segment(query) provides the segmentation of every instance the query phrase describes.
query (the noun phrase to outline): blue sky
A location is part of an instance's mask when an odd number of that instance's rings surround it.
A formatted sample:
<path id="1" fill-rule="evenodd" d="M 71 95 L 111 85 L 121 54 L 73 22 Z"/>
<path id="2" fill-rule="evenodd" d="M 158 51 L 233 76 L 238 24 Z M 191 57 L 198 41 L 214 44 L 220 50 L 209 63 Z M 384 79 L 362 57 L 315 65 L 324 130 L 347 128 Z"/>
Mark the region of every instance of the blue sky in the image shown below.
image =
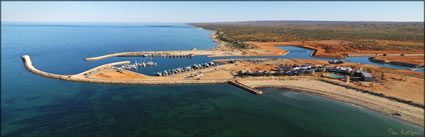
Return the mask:
<path id="1" fill-rule="evenodd" d="M 171 22 L 175 23 L 198 22 L 246 21 L 255 20 L 303 20 L 358 21 L 424 21 L 424 1 L 410 2 L 306 2 L 308 1 L 300 2 L 141 2 L 77 2 L 49 2 L 45 1 L 31 2 L 5 2 L 1 1 L 1 19 L 5 22 L 11 21 L 16 22 Z"/>

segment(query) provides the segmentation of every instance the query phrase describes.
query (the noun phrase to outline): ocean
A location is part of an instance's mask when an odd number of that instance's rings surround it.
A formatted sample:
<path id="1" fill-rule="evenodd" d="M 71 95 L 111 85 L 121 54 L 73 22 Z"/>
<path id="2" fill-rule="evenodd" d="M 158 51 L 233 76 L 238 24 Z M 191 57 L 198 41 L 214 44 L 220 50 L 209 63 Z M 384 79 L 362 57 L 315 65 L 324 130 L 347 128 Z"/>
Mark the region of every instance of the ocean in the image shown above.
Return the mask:
<path id="1" fill-rule="evenodd" d="M 1 30 L 1 136 L 8 136 L 295 136 L 394 136 L 388 133 L 389 128 L 395 131 L 406 130 L 419 133 L 415 136 L 424 136 L 423 128 L 361 107 L 305 93 L 282 89 L 266 88 L 261 96 L 255 95 L 233 86 L 224 84 L 157 86 L 80 83 L 47 78 L 30 73 L 24 67 L 20 57 L 27 54 L 31 56 L 34 66 L 43 71 L 60 74 L 75 74 L 100 65 L 117 61 L 141 61 L 150 59 L 135 57 L 119 57 L 87 62 L 84 58 L 119 52 L 134 51 L 173 50 L 207 49 L 214 48 L 216 43 L 209 38 L 211 32 L 183 24 L 80 24 L 64 23 L 60 24 L 26 23 L 2 23 Z M 158 63 L 157 67 L 143 68 L 135 71 L 150 75 L 154 72 L 209 61 L 216 58 L 210 58 L 203 56 L 198 56 L 191 59 L 174 59 L 155 57 L 151 59 Z"/>

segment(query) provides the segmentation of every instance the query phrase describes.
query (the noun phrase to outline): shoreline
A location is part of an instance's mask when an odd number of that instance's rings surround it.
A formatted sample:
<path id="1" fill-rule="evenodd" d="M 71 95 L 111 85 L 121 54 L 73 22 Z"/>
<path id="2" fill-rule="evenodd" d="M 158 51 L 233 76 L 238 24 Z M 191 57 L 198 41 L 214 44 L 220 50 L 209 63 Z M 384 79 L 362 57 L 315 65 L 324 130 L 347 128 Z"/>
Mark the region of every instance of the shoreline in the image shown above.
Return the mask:
<path id="1" fill-rule="evenodd" d="M 25 68 L 32 73 L 42 76 L 51 78 L 77 82 L 82 82 L 106 84 L 131 84 L 154 85 L 170 85 L 193 84 L 233 84 L 228 81 L 235 80 L 245 89 L 250 89 L 257 94 L 262 94 L 262 92 L 255 89 L 256 88 L 262 88 L 266 87 L 270 88 L 289 88 L 295 90 L 301 90 L 340 101 L 351 103 L 382 112 L 387 115 L 397 112 L 405 114 L 400 118 L 424 127 L 423 118 L 424 111 L 423 104 L 421 107 L 391 99 L 362 92 L 358 88 L 347 85 L 333 84 L 324 82 L 313 76 L 308 76 L 307 80 L 305 76 L 297 77 L 277 77 L 278 81 L 272 77 L 242 78 L 234 78 L 229 69 L 236 66 L 246 68 L 246 64 L 249 66 L 253 64 L 240 62 L 240 65 L 234 64 L 227 64 L 209 68 L 202 70 L 198 70 L 204 72 L 206 76 L 201 79 L 184 79 L 184 75 L 187 75 L 187 73 L 176 74 L 175 76 L 165 77 L 153 77 L 126 70 L 121 73 L 115 71 L 109 67 L 118 64 L 126 64 L 130 63 L 126 61 L 106 64 L 75 75 L 67 75 L 53 74 L 41 71 L 35 68 L 32 64 L 31 58 L 28 55 L 22 56 Z M 318 63 L 327 61 L 307 60 L 291 59 L 289 60 L 282 60 L 288 63 L 314 62 Z M 101 75 L 108 76 L 107 73 L 112 73 L 120 76 L 124 78 L 106 78 L 96 77 L 96 75 Z M 227 77 L 218 78 L 217 74 L 224 76 L 222 72 L 226 72 Z M 207 72 L 212 70 L 221 71 L 214 73 L 208 74 Z M 270 60 L 271 62 L 267 62 L 264 58 L 265 64 L 274 62 L 280 60 Z M 372 91 L 376 94 L 383 94 L 378 92 Z M 129 77 L 130 75 L 134 76 L 133 78 Z M 197 73 L 195 71 L 190 73 Z M 210 78 L 207 78 L 209 74 Z M 398 97 L 395 98 L 400 100 Z M 382 95 L 389 96 L 384 94 Z"/>
<path id="2" fill-rule="evenodd" d="M 348 57 L 363 57 L 384 56 L 425 56 L 425 52 L 421 51 L 405 50 L 355 50 L 355 51 L 344 49 L 340 49 L 336 51 L 328 51 L 324 48 L 322 46 L 338 47 L 344 45 L 343 43 L 349 43 L 349 41 L 341 40 L 324 40 L 322 41 L 298 41 L 276 42 L 260 42 L 248 41 L 244 43 L 246 43 L 258 47 L 262 48 L 266 47 L 285 46 L 295 46 L 312 50 L 311 56 L 323 58 L 327 58 L 344 59 Z M 218 32 L 215 30 L 211 30 L 209 31 L 213 31 L 212 35 Z M 221 42 L 220 40 L 211 38 L 215 41 Z M 209 30 L 201 27 L 198 28 L 205 30 Z M 195 26 L 191 25 L 194 27 L 199 27 Z M 287 50 L 279 49 L 285 51 Z M 382 42 L 385 43 L 385 41 Z M 379 41 L 381 40 L 376 40 Z"/>
<path id="3" fill-rule="evenodd" d="M 423 66 L 424 64 L 424 56 L 411 56 L 399 57 L 399 58 L 396 56 L 375 56 L 370 58 L 370 60 L 373 62 L 389 64 L 402 66 L 411 67 Z"/>
<path id="4" fill-rule="evenodd" d="M 383 115 L 393 118 L 394 118 L 401 121 L 406 122 L 413 125 L 420 127 L 424 127 L 423 123 L 425 122 L 421 121 L 423 122 L 417 122 L 417 124 L 415 120 L 410 120 L 403 119 L 399 117 L 396 117 L 392 114 L 381 111 L 383 110 L 374 109 L 371 107 L 366 106 L 368 105 L 363 105 L 360 103 L 352 101 L 347 101 L 336 97 L 332 97 L 328 95 L 319 93 L 315 93 L 307 90 L 301 89 L 292 88 L 278 87 L 261 87 L 264 88 L 269 88 L 282 89 L 286 89 L 301 92 L 308 94 L 314 95 L 322 97 L 342 103 L 350 104 L 356 106 L 366 109 L 370 111 L 376 112 Z M 358 101 L 357 99 L 356 101 Z"/>
<path id="5" fill-rule="evenodd" d="M 121 74 L 110 68 L 99 70 L 96 68 L 104 68 L 100 66 L 85 72 L 90 72 L 101 71 L 100 74 L 106 77 L 113 76 L 118 76 L 123 78 L 106 78 L 96 77 L 97 74 L 85 74 L 81 73 L 74 75 L 66 75 L 52 74 L 38 70 L 33 66 L 29 55 L 23 55 L 22 59 L 27 70 L 35 74 L 46 77 L 70 81 L 106 84 L 131 84 L 154 85 L 169 85 L 192 84 L 222 84 L 231 83 L 230 80 L 235 80 L 234 74 L 228 74 L 237 70 L 238 63 L 234 64 L 219 66 L 199 71 L 204 71 L 205 75 L 202 79 L 187 79 L 185 78 L 188 73 L 183 73 L 168 77 L 152 77 L 130 71 L 124 70 Z M 261 81 L 250 80 L 246 83 L 239 81 L 245 79 L 235 79 L 240 83 L 250 88 L 272 87 L 273 88 L 289 88 L 293 90 L 300 90 L 337 100 L 362 106 L 369 109 L 378 111 L 390 116 L 396 112 L 402 112 L 404 116 L 394 118 L 399 118 L 423 127 L 423 117 L 424 111 L 423 107 L 417 107 L 407 103 L 399 102 L 382 97 L 374 97 L 366 93 L 352 92 L 340 93 L 336 91 L 332 92 L 325 90 L 320 90 L 320 88 L 327 87 L 338 87 L 342 91 L 357 91 L 357 90 L 335 85 L 329 85 L 323 86 L 323 82 L 311 86 L 317 88 L 308 89 L 304 80 L 303 86 L 285 85 L 282 86 L 282 81 L 275 82 L 274 85 L 270 85 L 274 80 L 266 80 L 265 84 L 261 85 Z M 116 53 L 92 58 L 86 58 L 87 61 L 97 60 L 117 56 L 143 56 L 146 54 L 151 54 L 148 56 L 163 56 L 186 55 L 224 56 L 249 56 L 258 55 L 256 56 L 273 55 L 286 55 L 288 51 L 277 48 L 274 44 L 259 46 L 255 49 L 235 49 L 226 47 L 226 43 L 216 39 L 217 30 L 211 34 L 211 39 L 217 42 L 216 48 L 205 50 L 177 51 L 165 51 L 131 52 Z M 305 63 L 314 62 L 319 63 L 328 61 L 320 61 L 316 60 L 306 61 L 297 61 L 297 59 L 290 59 L 285 63 L 292 62 Z M 406 76 L 410 73 L 400 71 L 399 69 L 390 73 L 401 73 Z M 248 66 L 239 66 L 245 69 L 251 65 L 256 64 L 244 63 L 239 64 Z M 129 63 L 127 62 L 119 62 L 117 63 L 104 64 L 107 66 L 113 66 L 113 64 Z M 313 50 L 311 56 L 317 56 L 318 50 Z M 382 91 L 373 89 L 378 94 L 387 95 L 387 93 L 379 93 Z M 404 98 L 397 93 L 395 98 Z M 422 88 L 414 87 L 412 92 Z M 212 70 L 219 68 L 220 73 Z M 303 48 L 314 49 L 314 47 L 301 47 Z M 276 62 L 271 61 L 267 63 L 276 64 Z M 256 85 L 248 84 L 253 81 Z M 416 97 L 410 96 L 406 96 L 411 99 Z M 398 92 L 404 90 L 394 89 Z M 212 73 L 205 72 L 209 69 Z M 357 65 L 353 63 L 346 63 L 348 64 Z M 278 49 L 277 53 L 273 49 Z M 303 81 L 296 80 L 298 83 Z M 424 102 L 416 101 L 422 104 Z M 216 76 L 220 75 L 221 79 Z M 131 75 L 135 77 L 127 77 Z M 375 102 L 380 100 L 380 103 Z M 260 65 L 259 67 L 266 67 Z M 249 55 L 250 53 L 254 55 Z M 416 96 L 420 97 L 421 95 Z"/>
<path id="6" fill-rule="evenodd" d="M 349 53 L 348 52 L 328 53 L 325 49 L 315 46 L 315 43 L 310 41 L 303 42 L 299 41 L 285 42 L 245 42 L 246 44 L 257 47 L 253 49 L 246 49 L 232 48 L 228 47 L 228 43 L 220 40 L 216 38 L 219 31 L 211 30 L 209 31 L 214 31 L 210 35 L 210 39 L 217 43 L 215 47 L 211 49 L 201 50 L 193 50 L 171 51 L 153 51 L 131 52 L 122 52 L 118 53 L 106 54 L 101 56 L 84 58 L 87 61 L 94 61 L 103 59 L 111 57 L 130 56 L 143 56 L 148 53 L 151 56 L 189 56 L 187 55 L 196 56 L 221 57 L 245 57 L 249 56 L 256 57 L 279 56 L 284 56 L 290 52 L 277 47 L 280 46 L 296 46 L 298 47 L 312 50 L 310 56 L 314 57 L 334 59 L 352 57 L 374 57 L 378 56 L 401 57 L 409 57 L 418 56 L 422 57 L 425 55 L 421 50 L 416 53 L 410 53 L 413 51 L 364 51 Z M 410 64 L 400 63 L 393 62 L 392 65 L 407 66 L 411 66 Z M 378 64 L 382 61 L 377 61 Z"/>
<path id="7" fill-rule="evenodd" d="M 289 44 L 281 45 L 277 44 L 273 44 L 269 47 L 290 46 L 294 46 L 311 50 L 310 56 L 315 57 L 321 58 L 338 59 L 344 59 L 348 57 L 372 57 L 371 61 L 373 62 L 386 64 L 390 64 L 400 66 L 414 67 L 418 65 L 423 65 L 423 61 L 422 63 L 408 63 L 397 61 L 391 61 L 388 63 L 382 60 L 376 59 L 374 58 L 382 56 L 397 57 L 408 57 L 406 58 L 413 57 L 419 57 L 424 58 L 425 54 L 414 54 L 416 53 L 408 54 L 401 53 L 397 54 L 398 53 L 390 54 L 383 53 L 365 54 L 353 53 L 349 54 L 343 53 L 345 54 L 338 55 L 324 54 L 325 52 L 323 49 L 314 47 L 309 45 L 301 44 L 297 40 L 295 44 L 300 44 L 298 45 L 293 45 Z M 210 34 L 213 41 L 217 42 L 216 48 L 220 48 L 224 46 L 220 46 L 225 42 L 218 40 L 220 39 L 216 39 L 216 33 L 219 33 L 215 30 L 210 30 L 214 32 Z M 260 46 L 263 44 L 260 42 L 246 42 L 249 44 L 254 45 L 258 47 L 264 48 L 264 46 Z M 280 55 L 283 56 L 289 53 L 290 52 L 279 48 L 278 50 L 282 50 L 284 53 Z M 206 29 L 199 27 L 203 30 L 207 30 Z M 262 42 L 265 43 L 273 43 L 271 42 Z M 281 42 L 277 42 L 275 43 L 279 43 Z"/>
<path id="8" fill-rule="evenodd" d="M 342 87 L 328 84 L 318 80 L 309 78 L 301 78 L 297 80 L 239 80 L 240 82 L 252 87 L 261 89 L 262 88 L 268 88 L 287 89 L 311 94 L 346 103 L 357 105 L 362 107 L 385 115 L 422 127 L 424 127 L 424 109 L 412 106 L 402 103 L 394 101 L 384 98 L 378 97 L 350 89 L 346 89 Z M 400 117 L 397 117 L 392 114 L 396 112 L 402 112 L 404 115 Z M 324 90 L 325 84 L 328 89 L 329 90 Z M 309 86 L 300 86 L 306 84 L 311 85 Z M 310 86 L 315 84 L 313 87 Z M 367 100 L 372 99 L 374 100 Z"/>
<path id="9" fill-rule="evenodd" d="M 418 51 L 420 52 L 414 51 L 384 51 L 386 50 L 380 51 L 360 51 L 352 52 L 348 51 L 336 52 L 329 52 L 322 48 L 315 45 L 321 45 L 320 42 L 314 41 L 292 41 L 288 42 L 247 42 L 253 45 L 260 46 L 295 46 L 312 50 L 311 56 L 323 58 L 327 58 L 344 59 L 348 57 L 363 57 L 384 56 L 425 56 L 424 52 Z"/>
<path id="10" fill-rule="evenodd" d="M 227 43 L 223 41 L 222 41 L 218 39 L 217 40 L 217 35 L 218 31 L 212 31 L 214 32 L 210 33 L 210 39 L 217 43 L 215 47 L 216 48 L 209 49 L 212 50 L 219 48 L 226 48 L 225 44 Z M 203 30 L 206 30 L 202 28 L 200 28 Z"/>
<path id="11" fill-rule="evenodd" d="M 28 71 L 38 75 L 50 78 L 58 79 L 63 80 L 77 82 L 95 83 L 102 84 L 134 84 L 155 85 L 166 85 L 187 84 L 216 84 L 227 83 L 228 80 L 189 80 L 174 79 L 166 80 L 157 79 L 139 80 L 123 80 L 103 79 L 97 79 L 86 77 L 83 75 L 87 72 L 96 71 L 96 69 L 101 69 L 118 64 L 126 64 L 130 61 L 126 61 L 113 63 L 102 65 L 84 72 L 73 75 L 64 75 L 48 73 L 43 71 L 41 71 L 35 68 L 32 64 L 31 58 L 27 55 L 23 55 L 22 58 L 25 67 Z M 134 72 L 125 70 L 124 72 L 129 73 L 136 73 Z"/>

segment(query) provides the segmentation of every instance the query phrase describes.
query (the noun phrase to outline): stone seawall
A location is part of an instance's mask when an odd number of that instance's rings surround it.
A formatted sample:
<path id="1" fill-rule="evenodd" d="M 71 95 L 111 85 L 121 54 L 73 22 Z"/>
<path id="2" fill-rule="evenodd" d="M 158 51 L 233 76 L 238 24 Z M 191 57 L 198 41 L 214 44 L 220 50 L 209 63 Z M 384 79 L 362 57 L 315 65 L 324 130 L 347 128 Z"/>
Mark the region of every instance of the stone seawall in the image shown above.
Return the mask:
<path id="1" fill-rule="evenodd" d="M 144 54 L 141 52 L 122 52 L 120 53 L 116 53 L 104 55 L 103 56 L 93 57 L 85 58 L 86 61 L 94 61 L 103 59 L 111 57 L 124 56 L 141 56 Z"/>
<path id="2" fill-rule="evenodd" d="M 69 78 L 73 75 L 63 75 L 53 74 L 41 71 L 37 69 L 32 65 L 32 61 L 30 57 L 31 56 L 25 55 L 20 58 L 23 60 L 25 68 L 29 71 L 35 74 L 46 77 L 58 79 L 62 79 L 64 80 Z"/>
<path id="3" fill-rule="evenodd" d="M 25 55 L 21 57 L 23 61 L 25 68 L 29 71 L 35 74 L 42 76 L 51 78 L 64 80 L 78 82 L 96 83 L 105 84 L 131 84 L 152 85 L 166 85 L 185 84 L 224 84 L 228 82 L 228 80 L 115 80 L 97 79 L 87 78 L 80 75 L 65 75 L 53 74 L 41 71 L 35 68 L 32 64 L 32 62 L 30 56 L 26 55 Z M 113 65 L 115 64 L 125 63 L 127 62 L 116 62 L 118 63 L 113 63 L 104 65 L 101 67 Z"/>

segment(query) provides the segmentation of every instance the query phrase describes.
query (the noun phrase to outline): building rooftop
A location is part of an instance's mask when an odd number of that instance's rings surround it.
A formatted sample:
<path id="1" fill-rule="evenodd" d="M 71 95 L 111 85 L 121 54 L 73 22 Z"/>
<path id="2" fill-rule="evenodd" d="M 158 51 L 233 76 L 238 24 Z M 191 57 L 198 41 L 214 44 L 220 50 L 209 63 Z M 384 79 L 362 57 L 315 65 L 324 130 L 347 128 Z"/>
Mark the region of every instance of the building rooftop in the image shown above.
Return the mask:
<path id="1" fill-rule="evenodd" d="M 361 75 L 365 77 L 373 77 L 371 74 L 363 71 L 360 71 Z"/>

